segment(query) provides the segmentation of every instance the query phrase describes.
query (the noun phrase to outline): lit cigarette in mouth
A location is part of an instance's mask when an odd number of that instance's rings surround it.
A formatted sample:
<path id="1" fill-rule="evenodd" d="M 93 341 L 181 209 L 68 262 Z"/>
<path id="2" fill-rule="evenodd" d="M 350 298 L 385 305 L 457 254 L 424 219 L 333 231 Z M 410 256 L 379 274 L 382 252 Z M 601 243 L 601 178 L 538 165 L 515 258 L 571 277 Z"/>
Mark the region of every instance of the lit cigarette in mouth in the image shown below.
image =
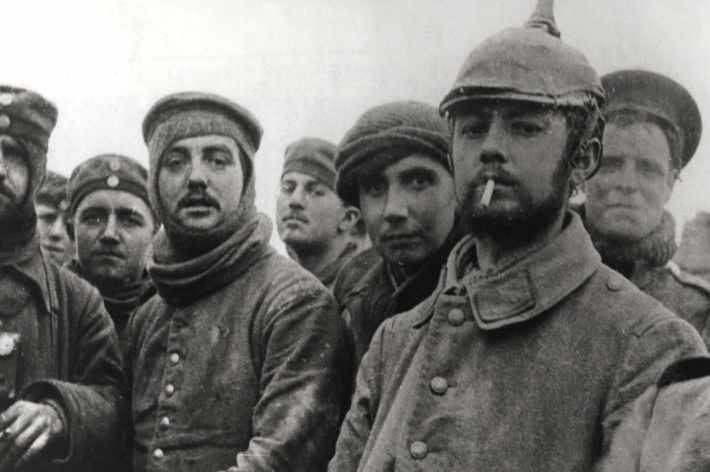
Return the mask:
<path id="1" fill-rule="evenodd" d="M 492 179 L 488 179 L 483 193 L 480 201 L 481 205 L 485 207 L 489 206 L 492 198 L 495 185 L 495 181 Z"/>

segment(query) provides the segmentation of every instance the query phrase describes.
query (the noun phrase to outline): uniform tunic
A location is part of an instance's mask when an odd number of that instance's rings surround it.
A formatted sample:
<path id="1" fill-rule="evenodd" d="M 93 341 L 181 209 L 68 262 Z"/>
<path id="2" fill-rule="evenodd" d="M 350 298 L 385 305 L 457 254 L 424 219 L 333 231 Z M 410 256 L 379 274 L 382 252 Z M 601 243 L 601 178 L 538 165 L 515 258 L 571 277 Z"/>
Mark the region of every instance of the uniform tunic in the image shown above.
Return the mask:
<path id="1" fill-rule="evenodd" d="M 168 303 L 161 295 L 161 284 L 156 280 L 159 293 L 136 311 L 129 323 L 128 365 L 132 379 L 133 471 L 215 471 L 237 466 L 239 471 L 323 471 L 330 457 L 348 398 L 345 393 L 351 375 L 344 345 L 342 328 L 332 296 L 314 276 L 289 259 L 277 254 L 268 245 L 269 231 L 261 224 L 256 232 L 239 244 L 255 250 L 237 249 L 237 256 L 222 270 L 223 278 L 195 275 L 193 301 L 177 305 Z"/>
<path id="2" fill-rule="evenodd" d="M 111 320 L 103 307 L 99 293 L 82 279 L 50 262 L 40 252 L 36 236 L 27 247 L 21 248 L 15 262 L 0 266 L 0 333 L 20 336 L 19 357 L 0 356 L 0 388 L 4 395 L 34 401 L 51 400 L 59 405 L 65 418 L 65 429 L 68 434 L 68 449 L 62 452 L 63 457 L 52 460 L 42 456 L 22 469 L 34 471 L 105 471 L 120 470 L 124 452 L 120 425 L 121 397 L 123 378 L 118 341 Z M 1 410 L 9 405 L 4 401 Z"/>
<path id="3" fill-rule="evenodd" d="M 620 470 L 606 467 L 617 440 L 617 427 L 630 411 L 635 400 L 656 381 L 663 368 L 678 358 L 706 353 L 703 343 L 693 328 L 636 288 L 627 279 L 603 265 L 577 215 L 571 215 L 564 230 L 549 243 L 503 265 L 496 271 L 462 270 L 476 252 L 472 239 L 464 239 L 452 252 L 440 285 L 433 295 L 412 310 L 386 320 L 375 335 L 357 376 L 356 391 L 339 438 L 330 471 L 530 471 L 559 471 Z"/>

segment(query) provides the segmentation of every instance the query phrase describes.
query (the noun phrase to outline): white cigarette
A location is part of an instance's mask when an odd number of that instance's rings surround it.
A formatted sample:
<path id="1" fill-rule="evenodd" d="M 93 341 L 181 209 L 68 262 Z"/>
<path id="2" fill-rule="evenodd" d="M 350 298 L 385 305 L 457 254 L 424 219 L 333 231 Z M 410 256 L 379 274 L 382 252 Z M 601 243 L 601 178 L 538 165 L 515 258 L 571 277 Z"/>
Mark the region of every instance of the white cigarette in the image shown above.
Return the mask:
<path id="1" fill-rule="evenodd" d="M 480 202 L 485 208 L 490 204 L 493 194 L 495 183 L 494 179 L 488 179 L 483 193 Z"/>

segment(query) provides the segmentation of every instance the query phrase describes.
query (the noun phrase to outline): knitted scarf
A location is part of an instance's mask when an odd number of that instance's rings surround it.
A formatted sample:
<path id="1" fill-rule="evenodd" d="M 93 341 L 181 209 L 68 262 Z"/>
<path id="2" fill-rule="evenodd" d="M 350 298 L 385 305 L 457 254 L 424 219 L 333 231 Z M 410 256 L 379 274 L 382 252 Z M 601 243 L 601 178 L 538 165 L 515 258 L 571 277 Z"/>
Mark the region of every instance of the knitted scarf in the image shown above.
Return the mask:
<path id="1" fill-rule="evenodd" d="M 121 284 L 112 284 L 99 286 L 95 284 L 103 299 L 105 307 L 115 322 L 120 321 L 125 322 L 134 309 L 149 298 L 155 291 L 152 281 L 145 271 L 141 278 L 132 282 Z M 93 284 L 86 276 L 77 259 L 72 259 L 65 267 L 78 275 Z"/>
<path id="2" fill-rule="evenodd" d="M 600 254 L 604 263 L 632 280 L 641 272 L 647 269 L 665 265 L 675 254 L 677 247 L 675 240 L 675 221 L 672 215 L 666 211 L 664 211 L 660 224 L 646 236 L 635 242 L 624 244 L 606 241 L 594 232 L 590 231 L 593 243 Z"/>
<path id="3" fill-rule="evenodd" d="M 247 221 L 235 232 L 220 244 L 204 254 L 185 260 L 173 245 L 162 228 L 156 235 L 148 264 L 148 270 L 160 296 L 171 306 L 185 306 L 222 288 L 247 270 L 257 261 L 271 252 L 269 244 L 272 229 L 271 224 L 267 217 L 261 214 L 257 214 Z"/>

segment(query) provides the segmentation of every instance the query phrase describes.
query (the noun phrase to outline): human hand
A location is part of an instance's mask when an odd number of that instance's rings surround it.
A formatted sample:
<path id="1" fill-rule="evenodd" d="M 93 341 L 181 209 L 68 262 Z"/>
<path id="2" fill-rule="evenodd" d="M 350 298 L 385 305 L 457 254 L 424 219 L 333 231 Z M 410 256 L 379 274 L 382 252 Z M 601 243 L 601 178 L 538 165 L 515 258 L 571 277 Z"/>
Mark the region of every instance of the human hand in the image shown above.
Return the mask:
<path id="1" fill-rule="evenodd" d="M 37 403 L 26 401 L 17 401 L 0 415 L 0 472 L 13 470 L 16 465 L 28 462 L 37 454 L 62 436 L 65 430 L 65 426 L 58 411 L 54 407 L 44 403 Z"/>

